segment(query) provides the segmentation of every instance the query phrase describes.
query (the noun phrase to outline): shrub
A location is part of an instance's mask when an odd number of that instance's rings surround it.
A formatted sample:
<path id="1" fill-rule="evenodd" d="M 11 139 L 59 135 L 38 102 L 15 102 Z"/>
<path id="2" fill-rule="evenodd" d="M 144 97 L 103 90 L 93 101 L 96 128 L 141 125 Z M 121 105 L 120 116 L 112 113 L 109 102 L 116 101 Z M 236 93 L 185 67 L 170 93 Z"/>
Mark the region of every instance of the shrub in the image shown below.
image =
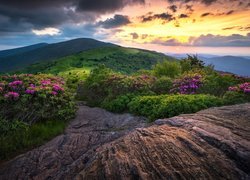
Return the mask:
<path id="1" fill-rule="evenodd" d="M 67 86 L 64 86 L 64 82 L 61 78 L 49 75 L 42 75 L 20 74 L 22 75 L 4 76 L 0 76 L 0 116 L 6 120 L 10 122 L 16 120 L 30 124 L 40 121 L 51 120 L 67 120 L 74 116 L 75 111 L 75 107 L 74 102 L 72 98 L 72 94 L 68 92 Z"/>
<path id="2" fill-rule="evenodd" d="M 231 86 L 237 85 L 239 83 L 239 79 L 236 79 L 234 76 L 230 75 L 222 75 L 218 73 L 215 73 L 205 76 L 204 80 L 203 85 L 199 90 L 199 93 L 207 94 L 211 94 L 213 95 L 222 97 L 224 94 L 228 89 Z"/>
<path id="3" fill-rule="evenodd" d="M 199 59 L 198 58 L 197 56 L 193 55 L 194 56 L 188 55 L 188 57 L 181 60 L 180 64 L 181 66 L 182 72 L 186 72 L 191 70 L 194 69 L 200 69 L 204 68 L 204 64 L 205 65 L 203 61 Z"/>
<path id="4" fill-rule="evenodd" d="M 250 84 L 249 82 L 245 82 L 245 83 L 237 85 L 238 86 L 229 87 L 227 92 L 225 93 L 223 97 L 225 101 L 226 104 L 236 104 L 250 102 Z"/>
<path id="5" fill-rule="evenodd" d="M 117 73 L 115 73 L 108 69 L 104 67 L 99 67 L 92 72 L 83 85 L 82 92 L 84 92 L 84 96 L 86 97 L 87 102 L 91 105 L 98 106 L 106 99 L 112 100 L 119 96 L 129 93 L 136 93 L 149 92 L 151 89 L 152 84 L 153 84 L 156 79 L 155 77 L 147 75 L 136 75 L 130 76 L 124 75 Z"/>
<path id="6" fill-rule="evenodd" d="M 138 115 L 146 116 L 152 120 L 154 120 L 158 118 L 166 118 L 175 116 L 180 114 L 187 113 L 193 113 L 206 108 L 215 106 L 219 106 L 223 104 L 223 102 L 221 99 L 214 96 L 206 95 L 163 95 L 159 96 L 148 96 L 136 97 L 128 104 L 130 112 L 134 113 Z"/>
<path id="7" fill-rule="evenodd" d="M 181 69 L 180 64 L 176 62 L 165 61 L 160 63 L 159 63 L 154 66 L 153 71 L 154 75 L 158 77 L 165 76 L 172 78 L 176 77 L 177 76 L 181 73 Z"/>
<path id="8" fill-rule="evenodd" d="M 250 96 L 239 92 L 231 91 L 229 91 L 225 93 L 223 97 L 225 104 L 226 104 L 230 105 L 243 103 L 250 102 Z"/>
<path id="9" fill-rule="evenodd" d="M 170 78 L 166 77 L 159 77 L 161 78 L 157 78 L 157 79 L 152 85 L 152 91 L 156 93 L 157 94 L 166 94 L 170 92 L 170 91 L 173 87 L 173 82 Z"/>
<path id="10" fill-rule="evenodd" d="M 101 106 L 105 109 L 109 111 L 115 112 L 118 113 L 124 112 L 128 110 L 128 105 L 136 95 L 134 94 L 125 94 L 127 95 L 122 95 L 113 100 L 111 100 L 107 99 L 103 101 Z"/>

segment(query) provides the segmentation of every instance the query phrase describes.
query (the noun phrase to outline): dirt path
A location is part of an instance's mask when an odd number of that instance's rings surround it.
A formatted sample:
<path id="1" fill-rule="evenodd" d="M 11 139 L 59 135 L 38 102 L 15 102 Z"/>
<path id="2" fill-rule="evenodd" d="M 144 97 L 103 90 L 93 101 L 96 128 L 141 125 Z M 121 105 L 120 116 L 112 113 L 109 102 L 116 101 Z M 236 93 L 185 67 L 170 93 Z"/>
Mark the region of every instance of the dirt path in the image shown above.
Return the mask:
<path id="1" fill-rule="evenodd" d="M 84 106 L 80 106 L 76 119 L 72 121 L 64 134 L 57 137 L 46 144 L 38 148 L 17 157 L 4 165 L 0 172 L 0 180 L 11 179 L 89 179 L 160 179 L 250 179 L 250 104 L 243 105 L 232 106 L 217 108 L 212 108 L 195 114 L 178 116 L 173 118 L 158 120 L 153 125 L 146 127 L 145 119 L 139 117 L 135 117 L 128 114 L 120 115 L 113 114 L 98 108 L 91 108 Z"/>

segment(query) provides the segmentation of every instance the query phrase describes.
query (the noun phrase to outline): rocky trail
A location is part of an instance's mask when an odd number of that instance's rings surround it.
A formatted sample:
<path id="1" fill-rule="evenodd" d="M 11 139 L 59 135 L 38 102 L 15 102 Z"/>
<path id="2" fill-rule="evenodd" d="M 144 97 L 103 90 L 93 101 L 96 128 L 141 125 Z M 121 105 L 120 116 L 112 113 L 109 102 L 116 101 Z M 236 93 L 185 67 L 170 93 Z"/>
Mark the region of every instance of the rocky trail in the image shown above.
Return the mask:
<path id="1" fill-rule="evenodd" d="M 152 124 L 147 124 L 145 118 L 137 117 L 127 114 L 119 115 L 108 112 L 99 108 L 92 108 L 85 106 L 80 106 L 77 116 L 70 124 L 63 134 L 59 136 L 42 146 L 19 156 L 1 166 L 0 175 L 0 180 L 13 179 L 84 179 L 88 180 L 97 179 L 111 179 L 115 180 L 124 179 L 236 179 L 250 179 L 250 104 L 243 104 L 241 105 L 229 106 L 217 108 L 212 108 L 193 114 L 179 116 L 167 119 L 158 120 Z"/>

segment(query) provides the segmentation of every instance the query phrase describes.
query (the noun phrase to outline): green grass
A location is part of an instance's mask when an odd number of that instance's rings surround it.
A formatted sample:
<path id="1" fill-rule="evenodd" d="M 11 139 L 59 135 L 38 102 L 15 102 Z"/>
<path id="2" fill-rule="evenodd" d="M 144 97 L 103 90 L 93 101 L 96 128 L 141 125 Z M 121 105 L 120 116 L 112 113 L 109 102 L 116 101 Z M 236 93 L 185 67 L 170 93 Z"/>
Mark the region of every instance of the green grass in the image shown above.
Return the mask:
<path id="1" fill-rule="evenodd" d="M 31 73 L 35 73 L 42 72 L 40 73 L 63 74 L 67 74 L 68 72 L 81 71 L 87 71 L 101 64 L 103 64 L 115 71 L 118 71 L 126 74 L 130 74 L 142 69 L 149 69 L 158 62 L 161 61 L 168 60 L 172 61 L 177 60 L 173 58 L 160 53 L 149 51 L 131 48 L 117 47 L 102 47 L 104 48 L 99 48 L 86 51 L 76 54 L 58 59 L 41 63 L 34 64 L 20 72 Z"/>
<path id="2" fill-rule="evenodd" d="M 32 125 L 32 126 L 25 129 L 21 129 L 14 131 L 9 132 L 9 133 L 4 135 L 0 135 L 0 161 L 8 160 L 9 159 L 19 154 L 27 151 L 38 146 L 43 144 L 57 135 L 62 134 L 67 124 L 67 122 L 63 121 L 49 121 L 47 122 L 39 123 Z"/>

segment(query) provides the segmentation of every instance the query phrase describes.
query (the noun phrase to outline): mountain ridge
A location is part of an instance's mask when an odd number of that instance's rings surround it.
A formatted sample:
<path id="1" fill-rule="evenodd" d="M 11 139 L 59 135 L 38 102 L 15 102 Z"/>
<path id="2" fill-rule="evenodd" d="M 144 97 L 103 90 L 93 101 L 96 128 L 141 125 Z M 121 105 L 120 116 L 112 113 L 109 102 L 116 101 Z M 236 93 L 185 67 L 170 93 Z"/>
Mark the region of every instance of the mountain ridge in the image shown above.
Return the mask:
<path id="1" fill-rule="evenodd" d="M 87 50 L 102 47 L 112 47 L 117 46 L 117 45 L 109 43 L 103 42 L 88 38 L 77 38 L 79 39 L 68 40 L 70 41 L 65 41 L 57 43 L 49 44 L 39 48 L 32 49 L 29 51 L 22 52 L 20 53 L 16 53 L 16 49 L 12 50 L 9 50 L 8 49 L 9 55 L 4 57 L 0 57 L 0 72 L 6 72 L 20 69 L 24 66 L 29 66 L 30 64 L 37 63 L 42 61 L 46 61 L 63 57 L 77 53 Z M 24 47 L 24 49 L 29 47 L 31 47 L 29 45 L 28 47 Z M 11 55 L 11 51 L 14 53 Z M 0 55 L 1 53 L 3 51 L 0 51 Z"/>

